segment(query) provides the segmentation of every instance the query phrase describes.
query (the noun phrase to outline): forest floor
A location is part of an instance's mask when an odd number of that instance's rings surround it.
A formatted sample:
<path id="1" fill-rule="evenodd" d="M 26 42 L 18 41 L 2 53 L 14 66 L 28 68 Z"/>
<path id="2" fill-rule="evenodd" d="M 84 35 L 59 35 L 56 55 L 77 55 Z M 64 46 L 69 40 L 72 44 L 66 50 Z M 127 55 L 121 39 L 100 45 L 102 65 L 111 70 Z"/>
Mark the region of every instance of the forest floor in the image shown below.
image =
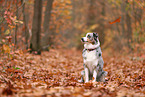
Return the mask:
<path id="1" fill-rule="evenodd" d="M 2 56 L 0 59 L 0 97 L 6 96 L 13 97 L 71 97 L 90 97 L 88 96 L 97 97 L 126 97 L 124 96 L 130 97 L 134 96 L 135 97 L 145 97 L 145 57 L 144 53 L 138 53 L 126 55 L 120 55 L 110 56 L 104 53 L 103 52 L 104 66 L 104 70 L 108 72 L 108 74 L 106 77 L 106 82 L 85 83 L 78 83 L 77 80 L 81 77 L 80 73 L 83 69 L 83 61 L 81 51 L 73 50 L 56 50 L 52 49 L 48 52 L 44 52 L 40 55 L 36 55 L 22 52 L 23 51 L 16 51 L 13 55 L 11 60 L 8 56 Z"/>

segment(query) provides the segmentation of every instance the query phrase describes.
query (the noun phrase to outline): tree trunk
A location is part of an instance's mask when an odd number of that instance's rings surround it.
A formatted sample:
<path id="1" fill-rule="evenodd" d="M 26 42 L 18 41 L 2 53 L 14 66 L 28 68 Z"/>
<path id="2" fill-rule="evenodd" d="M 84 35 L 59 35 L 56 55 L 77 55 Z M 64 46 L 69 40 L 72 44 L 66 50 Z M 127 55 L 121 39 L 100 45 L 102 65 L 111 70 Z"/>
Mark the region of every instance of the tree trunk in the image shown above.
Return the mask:
<path id="1" fill-rule="evenodd" d="M 23 19 L 24 27 L 23 34 L 25 38 L 25 44 L 27 50 L 28 48 L 28 44 L 29 34 L 28 29 L 27 25 L 28 27 L 27 22 L 25 14 L 25 1 L 23 0 L 21 0 L 21 4 L 23 5 L 22 11 L 23 15 Z"/>
<path id="2" fill-rule="evenodd" d="M 132 33 L 131 20 L 131 16 L 129 14 L 129 10 L 127 10 L 126 14 L 126 18 L 127 30 L 126 34 L 127 33 L 126 35 L 128 47 L 130 48 L 130 42 L 132 42 Z M 126 4 L 128 4 L 128 1 L 126 0 Z"/>
<path id="3" fill-rule="evenodd" d="M 33 18 L 32 31 L 32 35 L 30 47 L 31 49 L 31 53 L 33 51 L 37 51 L 37 54 L 41 54 L 40 47 L 40 39 L 41 27 L 41 23 L 42 9 L 42 0 L 35 0 L 34 3 L 34 14 Z"/>
<path id="4" fill-rule="evenodd" d="M 71 0 L 72 2 L 72 24 L 75 25 L 76 15 L 76 7 L 77 9 L 76 4 L 76 0 Z M 72 26 L 72 28 L 71 31 L 72 29 L 71 33 L 76 32 L 75 26 Z"/>
<path id="5" fill-rule="evenodd" d="M 101 19 L 100 26 L 99 27 L 101 28 L 101 32 L 97 32 L 99 33 L 99 37 L 101 38 L 99 38 L 102 45 L 104 44 L 105 36 L 105 28 L 104 30 L 105 24 L 104 26 L 105 19 L 104 19 L 106 11 L 105 13 L 105 0 L 103 0 L 101 1 L 102 9 L 101 14 L 103 17 Z"/>
<path id="6" fill-rule="evenodd" d="M 15 39 L 14 43 L 16 48 L 17 48 L 17 34 L 18 26 L 16 22 L 15 34 L 14 38 L 15 36 L 14 40 Z M 18 2 L 20 1 L 16 0 L 16 20 L 18 20 L 18 13 L 19 15 L 18 10 Z"/>
<path id="7" fill-rule="evenodd" d="M 54 0 L 47 0 L 47 4 L 45 9 L 45 13 L 43 26 L 44 32 L 44 37 L 42 39 L 42 46 L 46 46 L 50 44 L 48 43 L 52 42 L 50 41 L 49 30 L 49 26 L 51 15 L 52 5 Z"/>
<path id="8" fill-rule="evenodd" d="M 124 16 L 125 8 L 126 6 L 124 1 L 122 0 L 121 7 L 121 27 L 122 31 L 121 29 L 122 33 L 121 32 L 122 35 L 120 36 L 124 37 L 125 35 L 125 23 L 124 22 L 125 18 L 124 20 L 125 14 Z"/>
<path id="9" fill-rule="evenodd" d="M 95 14 L 95 1 L 97 0 L 89 0 L 89 4 L 88 15 L 87 23 L 88 27 L 89 27 L 94 24 L 95 24 L 95 17 L 96 19 Z"/>

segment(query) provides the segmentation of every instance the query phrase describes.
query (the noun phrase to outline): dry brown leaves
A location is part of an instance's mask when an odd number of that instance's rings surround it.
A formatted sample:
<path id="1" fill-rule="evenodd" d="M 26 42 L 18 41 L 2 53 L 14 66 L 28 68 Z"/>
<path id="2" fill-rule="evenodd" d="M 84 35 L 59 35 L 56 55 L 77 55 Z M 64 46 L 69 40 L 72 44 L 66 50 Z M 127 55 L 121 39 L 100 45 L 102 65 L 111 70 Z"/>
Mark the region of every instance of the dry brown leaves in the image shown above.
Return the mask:
<path id="1" fill-rule="evenodd" d="M 78 83 L 77 80 L 81 77 L 80 73 L 83 68 L 83 63 L 81 53 L 81 51 L 73 50 L 50 50 L 50 52 L 43 52 L 41 56 L 25 53 L 19 52 L 15 53 L 13 59 L 11 60 L 6 56 L 1 57 L 0 62 L 0 96 L 5 96 L 10 95 L 8 96 L 33 97 L 31 96 L 36 97 L 34 96 L 41 97 L 55 97 L 53 96 L 60 97 L 70 97 L 68 96 L 74 97 L 78 96 L 79 97 L 90 97 L 88 96 L 97 97 L 114 97 L 133 96 L 137 97 L 141 96 L 141 97 L 145 96 L 145 58 L 143 54 L 138 54 L 131 56 L 130 55 L 126 56 L 119 56 L 111 57 L 104 54 L 103 53 L 104 62 L 105 60 L 104 69 L 106 71 L 108 71 L 108 76 L 106 77 L 106 81 L 105 83 L 101 82 L 89 83 L 82 84 L 84 83 Z M 18 69 L 14 68 L 12 67 L 17 67 Z"/>

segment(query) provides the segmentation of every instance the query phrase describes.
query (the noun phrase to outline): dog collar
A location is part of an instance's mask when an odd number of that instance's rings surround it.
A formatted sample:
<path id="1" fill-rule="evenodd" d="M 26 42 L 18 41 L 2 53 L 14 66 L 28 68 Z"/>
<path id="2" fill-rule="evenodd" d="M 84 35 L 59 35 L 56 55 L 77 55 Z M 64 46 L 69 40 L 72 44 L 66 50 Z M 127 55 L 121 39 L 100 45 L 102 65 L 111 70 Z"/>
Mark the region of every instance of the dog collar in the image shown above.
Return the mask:
<path id="1" fill-rule="evenodd" d="M 91 51 L 96 50 L 94 49 L 98 49 L 96 48 L 92 49 L 87 49 L 85 50 Z"/>
<path id="2" fill-rule="evenodd" d="M 98 49 L 100 47 L 95 47 L 97 48 L 90 49 L 86 49 L 84 50 L 92 51 Z"/>

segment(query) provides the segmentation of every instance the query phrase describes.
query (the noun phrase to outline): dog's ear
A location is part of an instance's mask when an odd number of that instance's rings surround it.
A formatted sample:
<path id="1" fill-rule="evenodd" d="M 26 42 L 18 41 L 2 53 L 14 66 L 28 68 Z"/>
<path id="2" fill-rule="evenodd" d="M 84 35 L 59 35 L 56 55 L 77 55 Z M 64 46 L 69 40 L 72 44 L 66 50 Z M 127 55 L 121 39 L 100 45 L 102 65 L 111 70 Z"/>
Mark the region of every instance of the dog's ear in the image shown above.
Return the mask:
<path id="1" fill-rule="evenodd" d="M 95 32 L 93 32 L 93 36 L 96 37 L 98 37 L 98 34 Z"/>
<path id="2" fill-rule="evenodd" d="M 98 39 L 98 34 L 94 32 L 93 31 L 93 36 L 95 41 L 98 42 L 97 37 Z"/>

